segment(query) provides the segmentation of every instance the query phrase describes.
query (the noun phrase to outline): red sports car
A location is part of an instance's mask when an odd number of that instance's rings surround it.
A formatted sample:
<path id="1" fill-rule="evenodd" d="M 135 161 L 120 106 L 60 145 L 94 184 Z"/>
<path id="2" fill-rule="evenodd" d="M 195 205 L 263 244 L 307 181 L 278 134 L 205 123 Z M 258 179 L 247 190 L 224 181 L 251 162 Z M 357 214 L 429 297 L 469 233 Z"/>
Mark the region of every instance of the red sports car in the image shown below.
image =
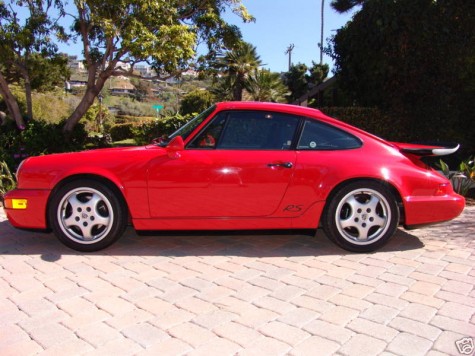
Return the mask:
<path id="1" fill-rule="evenodd" d="M 344 249 L 360 252 L 374 250 L 384 245 L 400 225 L 410 228 L 449 220 L 458 216 L 464 208 L 464 198 L 454 193 L 449 181 L 421 161 L 420 156 L 448 154 L 456 150 L 440 147 L 388 142 L 340 121 L 326 116 L 318 110 L 282 104 L 245 102 L 228 102 L 215 104 L 167 138 L 143 147 L 102 149 L 75 153 L 56 154 L 27 158 L 18 169 L 18 187 L 5 196 L 4 207 L 9 220 L 14 227 L 32 229 L 51 229 L 64 244 L 79 251 L 95 251 L 107 247 L 119 238 L 129 223 L 138 231 L 153 230 L 245 230 L 268 229 L 315 229 L 322 226 L 328 237 Z"/>

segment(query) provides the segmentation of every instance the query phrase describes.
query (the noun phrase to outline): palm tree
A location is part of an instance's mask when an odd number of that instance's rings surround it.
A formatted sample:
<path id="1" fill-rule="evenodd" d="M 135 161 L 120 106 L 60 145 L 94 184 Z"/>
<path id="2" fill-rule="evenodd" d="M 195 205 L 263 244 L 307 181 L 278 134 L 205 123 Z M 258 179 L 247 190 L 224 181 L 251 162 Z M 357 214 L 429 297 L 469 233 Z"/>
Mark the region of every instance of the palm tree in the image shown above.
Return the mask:
<path id="1" fill-rule="evenodd" d="M 282 102 L 286 102 L 285 96 L 289 94 L 288 89 L 284 84 L 279 74 L 266 69 L 256 70 L 250 74 L 245 82 L 245 89 L 251 95 L 252 100 L 259 101 Z"/>
<path id="2" fill-rule="evenodd" d="M 218 101 L 228 101 L 233 100 L 233 95 L 232 84 L 229 79 L 228 77 L 221 77 L 223 78 L 218 78 L 209 89 L 209 90 L 214 96 Z"/>
<path id="3" fill-rule="evenodd" d="M 260 58 L 257 54 L 256 47 L 246 42 L 241 42 L 237 47 L 229 51 L 221 58 L 217 61 L 217 67 L 223 69 L 225 74 L 228 76 L 229 84 L 232 88 L 233 96 L 233 101 L 241 101 L 244 87 L 244 83 L 248 75 L 258 68 L 262 64 Z"/>

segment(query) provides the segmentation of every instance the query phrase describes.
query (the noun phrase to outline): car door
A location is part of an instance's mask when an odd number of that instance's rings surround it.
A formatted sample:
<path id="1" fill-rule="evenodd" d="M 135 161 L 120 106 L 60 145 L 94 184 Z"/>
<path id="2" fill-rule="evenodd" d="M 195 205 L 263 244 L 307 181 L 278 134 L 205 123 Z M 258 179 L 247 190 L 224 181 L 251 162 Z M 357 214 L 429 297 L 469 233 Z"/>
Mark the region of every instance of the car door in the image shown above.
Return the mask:
<path id="1" fill-rule="evenodd" d="M 262 111 L 226 111 L 218 113 L 204 129 L 190 140 L 185 149 L 176 157 L 157 158 L 150 166 L 148 180 L 151 216 L 156 218 L 175 217 L 179 218 L 200 217 L 260 217 L 271 216 L 278 207 L 293 176 L 296 155 L 295 151 L 290 149 L 300 120 L 298 116 Z"/>

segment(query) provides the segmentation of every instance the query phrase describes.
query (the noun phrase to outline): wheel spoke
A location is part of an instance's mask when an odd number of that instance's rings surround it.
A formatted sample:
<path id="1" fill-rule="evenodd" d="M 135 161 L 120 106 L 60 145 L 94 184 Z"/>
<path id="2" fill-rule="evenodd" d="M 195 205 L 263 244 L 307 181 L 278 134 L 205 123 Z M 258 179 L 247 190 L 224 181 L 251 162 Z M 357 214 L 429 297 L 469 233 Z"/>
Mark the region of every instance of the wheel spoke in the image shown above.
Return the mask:
<path id="1" fill-rule="evenodd" d="M 353 194 L 352 196 L 348 198 L 345 202 L 347 204 L 351 207 L 352 211 L 352 215 L 353 213 L 354 215 L 358 208 L 362 208 L 363 205 L 359 202 L 357 200 L 355 196 Z"/>
<path id="2" fill-rule="evenodd" d="M 371 209 L 371 211 L 374 215 L 375 214 L 378 204 L 380 204 L 380 199 L 377 197 L 373 195 L 370 195 L 370 200 L 365 204 L 365 208 L 367 209 Z"/>
<path id="3" fill-rule="evenodd" d="M 67 201 L 70 204 L 73 211 L 73 212 L 77 212 L 79 207 L 80 210 L 81 209 L 84 207 L 84 203 L 79 200 L 76 193 L 75 195 L 70 196 Z"/>
<path id="4" fill-rule="evenodd" d="M 363 241 L 367 241 L 369 236 L 368 236 L 371 226 L 367 225 L 365 226 L 357 226 L 358 234 L 358 240 Z"/>
<path id="5" fill-rule="evenodd" d="M 65 219 L 63 219 L 64 224 L 69 228 L 70 227 L 77 226 L 79 227 L 78 223 L 76 219 L 76 215 L 72 215 Z"/>

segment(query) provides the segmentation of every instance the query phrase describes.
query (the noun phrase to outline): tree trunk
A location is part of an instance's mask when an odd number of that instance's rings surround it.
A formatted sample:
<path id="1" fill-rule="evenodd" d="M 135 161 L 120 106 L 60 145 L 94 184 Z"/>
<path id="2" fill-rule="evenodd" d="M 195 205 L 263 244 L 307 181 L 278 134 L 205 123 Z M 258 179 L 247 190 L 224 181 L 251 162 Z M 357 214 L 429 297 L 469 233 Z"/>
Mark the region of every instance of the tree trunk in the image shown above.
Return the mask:
<path id="1" fill-rule="evenodd" d="M 25 82 L 25 90 L 27 109 L 27 116 L 29 120 L 32 120 L 33 118 L 32 97 L 32 94 L 31 83 L 28 75 L 27 75 L 23 77 Z"/>
<path id="2" fill-rule="evenodd" d="M 21 114 L 21 112 L 16 99 L 13 95 L 9 89 L 8 84 L 2 74 L 0 72 L 0 93 L 3 97 L 7 106 L 7 108 L 10 114 L 15 121 L 18 128 L 23 129 L 25 128 L 25 124 Z"/>
<path id="3" fill-rule="evenodd" d="M 68 136 L 73 130 L 75 126 L 86 113 L 87 111 L 94 102 L 94 100 L 103 88 L 105 82 L 108 77 L 99 76 L 96 81 L 94 85 L 88 85 L 85 93 L 79 104 L 74 111 L 67 120 L 63 129 L 64 134 Z"/>
<path id="4" fill-rule="evenodd" d="M 14 65 L 18 68 L 20 74 L 24 81 L 25 95 L 26 98 L 27 114 L 28 119 L 32 120 L 33 119 L 32 96 L 32 91 L 30 78 L 28 69 L 27 66 L 26 62 L 27 63 L 29 59 L 29 53 L 26 53 L 24 61 L 16 61 Z"/>
<path id="5" fill-rule="evenodd" d="M 241 74 L 238 74 L 236 78 L 236 79 L 233 90 L 233 100 L 236 101 L 242 101 L 243 87 L 245 76 Z"/>

